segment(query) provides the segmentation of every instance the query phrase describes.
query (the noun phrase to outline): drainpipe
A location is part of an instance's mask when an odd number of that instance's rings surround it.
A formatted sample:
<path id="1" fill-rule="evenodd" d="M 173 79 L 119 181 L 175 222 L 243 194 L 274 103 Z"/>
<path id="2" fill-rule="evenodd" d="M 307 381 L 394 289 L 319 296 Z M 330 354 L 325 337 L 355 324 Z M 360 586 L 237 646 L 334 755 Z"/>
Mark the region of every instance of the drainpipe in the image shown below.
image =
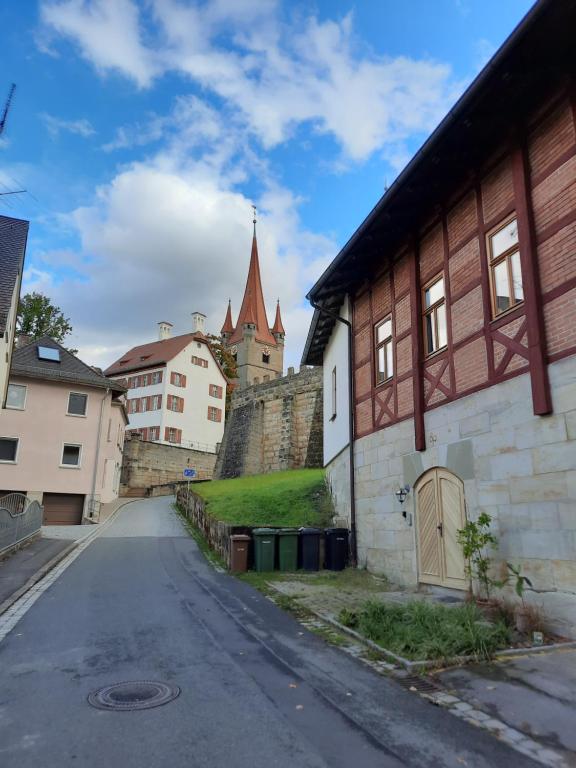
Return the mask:
<path id="1" fill-rule="evenodd" d="M 107 388 L 100 404 L 100 409 L 97 433 L 97 437 L 95 455 L 93 476 L 92 483 L 91 500 L 92 506 L 94 503 L 94 499 L 97 479 L 99 456 L 100 452 L 101 434 L 104 404 L 110 392 L 110 388 Z M 93 519 L 93 506 L 89 519 Z"/>
<path id="2" fill-rule="evenodd" d="M 352 323 L 339 315 L 326 309 L 319 305 L 309 298 L 310 303 L 314 309 L 346 325 L 348 332 L 348 369 L 349 391 L 349 462 L 350 506 L 350 533 L 351 559 L 353 567 L 357 567 L 357 533 L 356 518 L 355 495 L 355 473 L 354 450 L 354 388 L 352 354 Z"/>

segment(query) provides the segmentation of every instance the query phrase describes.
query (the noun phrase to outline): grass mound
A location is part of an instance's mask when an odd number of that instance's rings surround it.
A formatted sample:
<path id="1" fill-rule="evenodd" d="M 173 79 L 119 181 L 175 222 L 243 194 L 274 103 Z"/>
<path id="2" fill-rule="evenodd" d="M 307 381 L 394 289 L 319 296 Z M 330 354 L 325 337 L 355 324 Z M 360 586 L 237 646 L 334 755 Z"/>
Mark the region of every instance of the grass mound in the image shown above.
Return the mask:
<path id="1" fill-rule="evenodd" d="M 276 473 L 200 483 L 194 486 L 193 490 L 207 501 L 207 512 L 215 519 L 237 525 L 283 527 L 316 526 L 322 527 L 329 524 L 332 514 L 332 508 L 322 469 L 309 469 L 280 472 Z"/>
<path id="2" fill-rule="evenodd" d="M 341 622 L 392 652 L 411 660 L 437 660 L 466 655 L 472 655 L 482 658 L 489 658 L 494 652 L 507 646 L 510 640 L 509 630 L 503 622 L 492 625 L 486 622 L 478 608 L 471 603 L 456 607 L 437 605 L 415 600 L 403 605 L 370 601 L 357 611 L 342 611 L 339 618 Z"/>

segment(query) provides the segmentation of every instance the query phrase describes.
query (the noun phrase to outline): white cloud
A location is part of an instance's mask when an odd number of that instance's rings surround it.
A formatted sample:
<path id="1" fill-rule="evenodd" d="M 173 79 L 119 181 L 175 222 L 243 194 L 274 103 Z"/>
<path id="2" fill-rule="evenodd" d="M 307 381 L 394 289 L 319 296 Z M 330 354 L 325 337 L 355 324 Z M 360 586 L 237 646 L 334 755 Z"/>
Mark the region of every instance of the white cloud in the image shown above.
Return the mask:
<path id="1" fill-rule="evenodd" d="M 81 239 L 81 247 L 75 258 L 69 251 L 31 252 L 28 258 L 35 266 L 28 269 L 24 280 L 25 290 L 40 290 L 48 294 L 72 320 L 75 333 L 70 341 L 90 363 L 106 366 L 132 345 L 156 339 L 156 322 L 166 318 L 175 323 L 175 333 L 187 332 L 191 327 L 190 313 L 198 309 L 207 313 L 209 330 L 218 332 L 224 319 L 228 297 L 232 299 L 235 318 L 238 313 L 246 279 L 251 245 L 251 201 L 230 187 L 227 178 L 212 175 L 202 161 L 170 171 L 164 157 L 160 155 L 148 164 L 136 163 L 118 173 L 111 183 L 99 188 L 93 205 L 76 209 L 67 217 Z M 263 212 L 259 215 L 258 234 L 261 269 L 270 323 L 274 322 L 275 300 L 279 296 L 287 330 L 286 365 L 298 365 L 311 313 L 303 305 L 303 297 L 310 280 L 310 272 L 327 263 L 335 251 L 335 243 L 302 228 L 296 210 L 298 203 L 286 190 L 271 187 L 259 202 Z M 58 276 L 38 265 L 72 267 L 79 276 Z"/>
<path id="2" fill-rule="evenodd" d="M 145 48 L 139 29 L 137 6 L 130 0 L 95 0 L 89 3 L 82 0 L 60 0 L 55 2 L 44 2 L 41 7 L 41 17 L 46 27 L 63 36 L 74 41 L 78 46 L 83 56 L 102 72 L 110 69 L 124 73 L 128 72 L 140 87 L 149 85 L 158 70 L 154 63 L 154 55 Z M 42 49 L 53 51 L 49 41 L 43 35 L 42 40 Z"/>
<path id="3" fill-rule="evenodd" d="M 40 118 L 44 123 L 48 131 L 53 138 L 57 138 L 62 131 L 78 135 L 86 138 L 95 134 L 95 130 L 89 121 L 85 118 L 74 120 L 67 120 L 56 117 L 47 113 L 41 113 Z"/>
<path id="4" fill-rule="evenodd" d="M 380 56 L 360 46 L 354 35 L 353 18 L 350 14 L 339 20 L 319 20 L 312 16 L 289 22 L 282 21 L 276 2 L 214 0 L 205 3 L 156 0 L 140 8 L 130 0 L 52 0 L 43 6 L 42 18 L 48 29 L 77 43 L 84 57 L 100 71 L 114 70 L 132 79 L 139 86 L 148 86 L 160 74 L 171 70 L 186 75 L 194 82 L 221 99 L 267 149 L 287 140 L 296 126 L 307 122 L 316 132 L 334 136 L 346 155 L 356 161 L 363 160 L 377 149 L 433 128 L 461 86 L 453 84 L 449 66 L 429 60 Z M 123 147 L 124 136 L 117 139 Z"/>

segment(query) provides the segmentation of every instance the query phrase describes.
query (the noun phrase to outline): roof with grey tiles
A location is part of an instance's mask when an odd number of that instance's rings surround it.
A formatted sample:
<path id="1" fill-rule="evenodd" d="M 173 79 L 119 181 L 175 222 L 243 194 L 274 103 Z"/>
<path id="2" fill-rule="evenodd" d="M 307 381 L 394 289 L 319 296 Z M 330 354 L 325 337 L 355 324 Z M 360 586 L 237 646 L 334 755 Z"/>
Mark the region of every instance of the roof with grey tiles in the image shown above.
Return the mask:
<path id="1" fill-rule="evenodd" d="M 119 393 L 124 392 L 125 388 L 121 382 L 112 380 L 102 375 L 86 364 L 55 341 L 49 337 L 43 337 L 15 350 L 12 357 L 11 375 L 70 383 L 74 383 L 101 388 L 109 388 Z M 39 346 L 60 350 L 60 361 L 41 359 L 38 350 Z"/>
<path id="2" fill-rule="evenodd" d="M 27 221 L 4 216 L 0 216 L 0 334 L 5 332 L 15 286 L 22 271 L 26 246 L 29 225 Z"/>

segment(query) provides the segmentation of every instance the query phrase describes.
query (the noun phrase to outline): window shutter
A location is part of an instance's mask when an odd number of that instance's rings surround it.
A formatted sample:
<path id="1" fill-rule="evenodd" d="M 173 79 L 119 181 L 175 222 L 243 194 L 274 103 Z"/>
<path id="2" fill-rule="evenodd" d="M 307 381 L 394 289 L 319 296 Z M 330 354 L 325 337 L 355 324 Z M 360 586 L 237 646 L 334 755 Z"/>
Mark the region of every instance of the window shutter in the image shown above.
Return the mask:
<path id="1" fill-rule="evenodd" d="M 165 427 L 165 432 L 164 439 L 165 441 L 169 441 L 169 427 Z"/>
<path id="2" fill-rule="evenodd" d="M 158 409 L 161 409 L 162 407 L 162 397 L 164 397 L 160 394 L 159 396 L 158 394 Z"/>
<path id="3" fill-rule="evenodd" d="M 184 412 L 184 398 L 179 398 L 179 412 L 182 413 Z"/>
<path id="4" fill-rule="evenodd" d="M 172 406 L 172 399 L 174 397 L 170 394 L 168 394 L 167 397 L 167 409 L 170 410 L 171 410 Z"/>
<path id="5" fill-rule="evenodd" d="M 175 376 L 174 372 L 171 372 L 170 375 L 170 382 L 173 386 L 175 380 Z"/>
<path id="6" fill-rule="evenodd" d="M 221 409 L 217 409 L 217 421 L 220 422 L 221 422 L 222 418 L 222 413 Z"/>
<path id="7" fill-rule="evenodd" d="M 186 387 L 186 375 L 181 375 L 181 383 L 182 387 Z"/>
<path id="8" fill-rule="evenodd" d="M 176 432 L 176 441 L 177 443 L 181 443 L 182 431 L 181 429 L 177 429 Z"/>

